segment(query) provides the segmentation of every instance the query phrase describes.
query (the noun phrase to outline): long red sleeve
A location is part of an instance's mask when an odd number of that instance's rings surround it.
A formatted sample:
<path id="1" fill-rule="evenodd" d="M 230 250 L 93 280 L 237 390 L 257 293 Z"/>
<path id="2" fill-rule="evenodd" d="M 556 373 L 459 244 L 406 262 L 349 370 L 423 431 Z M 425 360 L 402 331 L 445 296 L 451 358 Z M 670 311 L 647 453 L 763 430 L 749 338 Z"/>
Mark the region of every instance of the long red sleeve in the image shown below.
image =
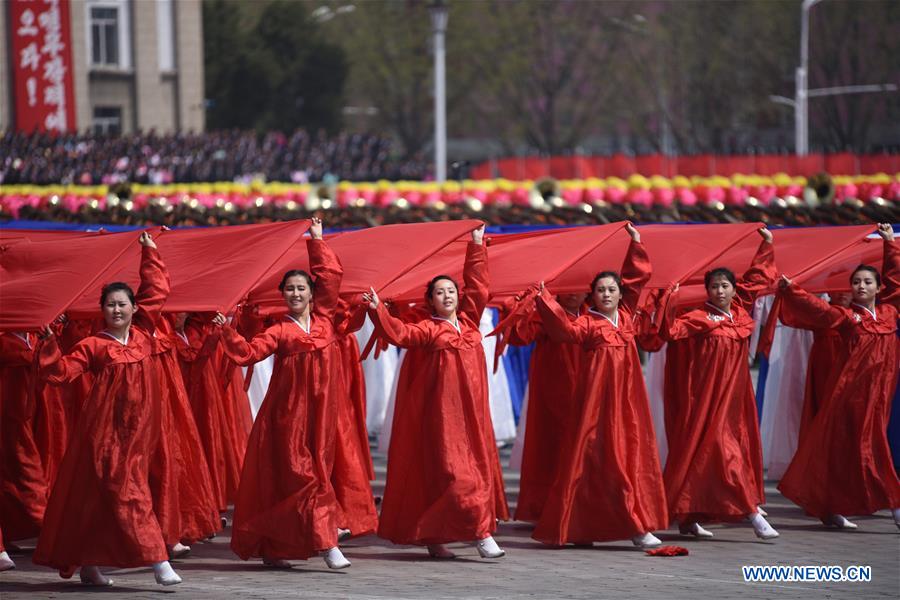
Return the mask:
<path id="1" fill-rule="evenodd" d="M 481 315 L 488 302 L 490 281 L 487 260 L 487 251 L 484 245 L 469 242 L 467 250 L 463 275 L 464 283 L 464 290 L 460 297 L 459 312 L 465 315 L 476 324 L 480 322 Z"/>
<path id="2" fill-rule="evenodd" d="M 900 310 L 900 245 L 895 241 L 884 240 L 884 254 L 882 274 L 882 281 L 884 288 L 881 294 L 880 298 L 882 302 L 893 305 Z"/>
<path id="3" fill-rule="evenodd" d="M 307 243 L 310 262 L 310 269 L 315 280 L 315 290 L 312 309 L 315 315 L 331 321 L 338 307 L 340 286 L 343 274 L 343 270 L 338 258 L 324 240 L 309 239 Z"/>
<path id="4" fill-rule="evenodd" d="M 643 287 L 649 282 L 652 274 L 652 267 L 645 247 L 642 243 L 632 240 L 630 244 L 621 270 L 622 292 L 621 305 L 634 313 L 637 307 Z"/>
<path id="5" fill-rule="evenodd" d="M 777 271 L 775 263 L 774 244 L 763 240 L 758 249 L 749 268 L 738 281 L 735 299 L 748 313 L 752 313 L 753 305 L 757 296 L 771 288 L 777 277 Z"/>

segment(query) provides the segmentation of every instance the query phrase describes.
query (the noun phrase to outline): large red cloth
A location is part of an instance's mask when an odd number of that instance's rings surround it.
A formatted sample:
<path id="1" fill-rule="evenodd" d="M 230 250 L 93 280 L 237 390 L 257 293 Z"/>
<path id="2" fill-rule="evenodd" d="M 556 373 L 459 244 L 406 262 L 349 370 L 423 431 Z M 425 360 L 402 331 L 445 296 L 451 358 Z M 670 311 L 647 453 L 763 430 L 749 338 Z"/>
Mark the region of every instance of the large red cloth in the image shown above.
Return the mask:
<path id="1" fill-rule="evenodd" d="M 728 314 L 709 303 L 678 316 L 671 315 L 672 299 L 659 330 L 668 342 L 665 371 L 665 421 L 669 451 L 664 473 L 670 515 L 681 522 L 704 521 L 738 521 L 755 512 L 764 499 L 761 445 L 755 399 L 749 369 L 749 339 L 755 326 L 750 314 L 756 295 L 771 286 L 776 276 L 773 245 L 763 240 L 750 269 L 738 280 L 737 291 Z"/>
<path id="2" fill-rule="evenodd" d="M 649 259 L 642 244 L 632 241 L 621 272 L 623 294 L 615 317 L 611 319 L 592 308 L 573 322 L 546 290 L 537 299 L 538 310 L 549 333 L 554 339 L 579 345 L 584 351 L 575 394 L 582 401 L 574 410 L 565 435 L 558 465 L 558 473 L 532 537 L 545 543 L 559 545 L 566 543 L 623 539 L 669 526 L 658 453 L 640 361 L 635 343 L 635 314 L 642 289 L 652 275 Z"/>
<path id="3" fill-rule="evenodd" d="M 210 476 L 217 509 L 224 512 L 236 496 L 246 445 L 247 434 L 243 435 L 243 442 L 234 439 L 233 428 L 225 402 L 231 400 L 226 395 L 217 367 L 222 352 L 219 344 L 221 335 L 211 324 L 201 324 L 197 318 L 191 318 L 177 340 L 179 359 L 191 406 Z"/>
<path id="4" fill-rule="evenodd" d="M 900 249 L 896 242 L 884 241 L 884 294 L 874 313 L 856 303 L 847 308 L 831 305 L 793 285 L 784 291 L 785 304 L 840 332 L 842 345 L 840 355 L 827 384 L 828 396 L 807 430 L 789 467 L 778 486 L 780 491 L 810 514 L 823 519 L 833 514 L 850 515 L 868 515 L 880 510 L 900 507 L 900 482 L 893 464 L 886 433 L 898 372 L 897 320 L 900 303 Z"/>
<path id="5" fill-rule="evenodd" d="M 434 317 L 415 323 L 406 323 L 390 315 L 382 303 L 370 314 L 381 337 L 394 345 L 413 349 L 415 368 L 403 370 L 397 388 L 396 407 L 388 459 L 388 470 L 378 535 L 399 544 L 430 544 L 482 539 L 496 530 L 496 519 L 509 519 L 498 455 L 489 411 L 486 365 L 479 329 L 480 318 L 488 299 L 487 251 L 483 246 L 469 243 L 458 312 L 458 328 L 448 321 Z"/>
<path id="6" fill-rule="evenodd" d="M 60 384 L 72 381 L 89 370 L 93 375 L 93 386 L 82 408 L 50 497 L 43 529 L 34 556 L 34 563 L 65 569 L 78 565 L 139 566 L 165 560 L 167 556 L 162 530 L 156 514 L 150 484 L 151 461 L 160 441 L 162 418 L 163 377 L 158 360 L 153 355 L 155 347 L 152 329 L 169 289 L 164 267 L 156 249 L 143 247 L 140 272 L 142 294 L 147 302 L 136 315 L 124 344 L 103 332 L 83 340 L 62 357 L 55 337 L 49 339 L 40 350 L 41 376 L 51 383 Z"/>
<path id="7" fill-rule="evenodd" d="M 323 240 L 308 240 L 308 247 L 312 273 L 316 283 L 308 332 L 289 315 L 248 342 L 230 326 L 222 329 L 224 351 L 239 365 L 251 365 L 274 353 L 275 363 L 270 384 L 251 431 L 235 506 L 231 548 L 243 559 L 260 556 L 272 559 L 306 559 L 323 550 L 336 546 L 340 511 L 330 480 L 334 463 L 336 410 L 333 403 L 345 398 L 339 352 L 336 346 L 333 320 L 338 301 L 342 270 L 340 263 Z"/>
<path id="8" fill-rule="evenodd" d="M 560 456 L 569 425 L 579 411 L 581 400 L 576 391 L 578 376 L 586 354 L 580 345 L 553 340 L 547 333 L 538 313 L 533 310 L 534 302 L 529 295 L 530 312 L 511 328 L 507 338 L 509 343 L 516 346 L 535 344 L 531 355 L 528 382 L 528 401 L 519 490 L 515 514 L 515 520 L 536 522 L 540 517 L 550 489 L 556 479 Z M 567 319 L 573 321 L 579 316 L 566 312 Z"/>
<path id="9" fill-rule="evenodd" d="M 39 533 L 44 517 L 48 492 L 47 482 L 39 451 L 32 432 L 35 413 L 35 379 L 33 355 L 34 336 L 29 334 L 0 333 L 0 451 L 2 455 L 0 462 L 0 524 L 8 540 L 13 541 L 34 537 Z"/>

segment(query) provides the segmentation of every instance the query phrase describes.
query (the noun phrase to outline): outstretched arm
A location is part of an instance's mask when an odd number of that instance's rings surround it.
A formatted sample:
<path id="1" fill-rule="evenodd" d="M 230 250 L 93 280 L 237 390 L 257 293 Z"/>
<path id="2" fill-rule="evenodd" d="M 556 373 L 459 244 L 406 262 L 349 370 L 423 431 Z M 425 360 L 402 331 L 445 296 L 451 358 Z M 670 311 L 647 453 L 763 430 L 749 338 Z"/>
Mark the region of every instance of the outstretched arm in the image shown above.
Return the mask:
<path id="1" fill-rule="evenodd" d="M 322 236 L 322 221 L 314 216 L 310 229 L 311 239 L 307 241 L 311 273 L 315 280 L 315 287 L 313 307 L 313 312 L 318 316 L 332 321 L 339 301 L 339 294 L 343 271 L 340 261 L 324 240 Z"/>
<path id="2" fill-rule="evenodd" d="M 776 281 L 777 274 L 772 233 L 766 227 L 758 230 L 763 239 L 749 268 L 738 281 L 735 299 L 747 312 L 752 312 L 753 303 L 759 294 L 770 289 Z"/>
<path id="3" fill-rule="evenodd" d="M 149 232 L 144 231 L 138 240 L 142 247 L 142 253 L 140 269 L 140 284 L 135 297 L 136 302 L 141 310 L 154 327 L 158 324 L 158 320 L 171 289 L 169 274 L 156 245 Z"/>
<path id="4" fill-rule="evenodd" d="M 583 328 L 569 320 L 564 310 L 541 283 L 541 291 L 536 300 L 536 307 L 547 333 L 553 341 L 568 343 L 581 343 L 586 338 L 586 333 Z"/>
<path id="5" fill-rule="evenodd" d="M 260 361 L 273 353 L 278 346 L 277 326 L 270 327 L 263 332 L 253 337 L 249 342 L 233 328 L 227 324 L 224 315 L 217 313 L 213 320 L 214 324 L 220 327 L 222 348 L 225 353 L 232 361 L 241 366 L 248 366 Z"/>
<path id="6" fill-rule="evenodd" d="M 633 313 L 637 308 L 642 290 L 651 277 L 652 267 L 645 247 L 641 242 L 640 234 L 632 224 L 628 223 L 625 230 L 631 235 L 631 240 L 621 272 L 621 277 L 623 289 L 622 305 Z"/>
<path id="7" fill-rule="evenodd" d="M 884 252 L 882 276 L 883 289 L 880 296 L 881 301 L 893 305 L 900 310 L 900 248 L 896 242 L 891 224 L 883 223 L 878 225 L 878 233 L 883 238 Z"/>
<path id="8" fill-rule="evenodd" d="M 789 321 L 810 324 L 815 324 L 815 329 L 826 329 L 839 327 L 844 321 L 844 314 L 841 310 L 797 286 L 788 278 L 783 275 L 779 281 L 779 291 L 783 299 L 783 303 L 780 309 L 781 315 Z"/>
<path id="9" fill-rule="evenodd" d="M 63 356 L 60 351 L 56 336 L 50 333 L 50 328 L 45 328 L 44 337 L 39 350 L 39 377 L 49 383 L 60 384 L 73 380 L 90 369 L 92 353 L 88 343 L 82 341 L 75 345 L 70 353 Z"/>
<path id="10" fill-rule="evenodd" d="M 363 294 L 363 300 L 369 305 L 369 315 L 380 337 L 389 343 L 401 347 L 408 348 L 426 346 L 431 340 L 430 328 L 424 323 L 405 323 L 400 319 L 391 315 L 386 307 L 380 300 L 373 287 L 369 292 Z"/>
<path id="11" fill-rule="evenodd" d="M 483 243 L 484 225 L 472 232 L 472 241 L 468 245 L 463 274 L 464 286 L 460 297 L 459 312 L 466 315 L 471 321 L 478 323 L 489 299 L 489 289 L 490 281 L 487 260 L 487 252 Z"/>

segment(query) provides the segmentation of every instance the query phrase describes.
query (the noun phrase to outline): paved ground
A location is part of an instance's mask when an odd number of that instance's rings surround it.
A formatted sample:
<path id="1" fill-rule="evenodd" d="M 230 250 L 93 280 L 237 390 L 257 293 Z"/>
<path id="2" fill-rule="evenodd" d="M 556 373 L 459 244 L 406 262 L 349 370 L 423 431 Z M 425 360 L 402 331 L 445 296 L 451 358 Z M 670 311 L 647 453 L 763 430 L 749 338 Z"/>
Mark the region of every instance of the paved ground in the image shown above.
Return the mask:
<path id="1" fill-rule="evenodd" d="M 19 570 L 0 574 L 0 599 L 5 600 L 20 598 L 64 598 L 73 600 L 98 594 L 104 597 L 157 598 L 171 593 L 185 599 L 261 598 L 455 598 L 650 598 L 654 599 L 797 598 L 816 600 L 831 598 L 900 598 L 900 535 L 887 512 L 857 520 L 860 530 L 847 533 L 825 529 L 779 495 L 771 484 L 766 489 L 771 522 L 783 535 L 773 542 L 757 541 L 750 526 L 710 526 L 716 538 L 705 541 L 686 539 L 671 531 L 658 534 L 665 542 L 689 548 L 691 556 L 668 558 L 648 557 L 627 542 L 596 544 L 591 548 L 548 549 L 531 539 L 529 526 L 515 522 L 501 525 L 497 538 L 508 557 L 494 561 L 482 561 L 473 547 L 460 544 L 453 546 L 461 557 L 453 561 L 430 561 L 423 549 L 394 546 L 373 536 L 349 541 L 343 549 L 354 565 L 346 571 L 330 572 L 320 560 L 297 561 L 289 572 L 264 569 L 259 561 L 241 562 L 228 549 L 228 530 L 209 544 L 196 544 L 190 557 L 173 563 L 185 582 L 170 589 L 155 585 L 150 569 L 107 570 L 116 582 L 114 588 L 92 589 L 59 578 L 55 572 L 30 564 L 30 547 L 14 555 Z M 872 569 L 871 583 L 743 583 L 741 565 L 869 565 Z M 510 471 L 505 478 L 511 503 L 515 501 L 519 475 Z M 375 492 L 380 494 L 384 479 L 384 456 L 376 456 L 378 479 Z"/>

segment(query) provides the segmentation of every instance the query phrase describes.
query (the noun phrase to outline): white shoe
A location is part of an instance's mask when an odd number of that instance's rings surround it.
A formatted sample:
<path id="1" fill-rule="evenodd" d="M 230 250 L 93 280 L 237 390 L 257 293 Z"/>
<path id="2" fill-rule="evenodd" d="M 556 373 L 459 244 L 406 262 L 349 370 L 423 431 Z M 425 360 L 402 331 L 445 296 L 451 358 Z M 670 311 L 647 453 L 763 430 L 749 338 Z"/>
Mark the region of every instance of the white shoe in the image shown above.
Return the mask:
<path id="1" fill-rule="evenodd" d="M 190 554 L 191 547 L 178 542 L 169 548 L 168 547 L 168 551 L 170 559 L 182 558 Z"/>
<path id="2" fill-rule="evenodd" d="M 693 535 L 698 538 L 710 538 L 714 537 L 713 533 L 705 529 L 698 523 L 695 522 L 691 523 L 679 524 L 679 532 L 683 535 Z"/>
<path id="3" fill-rule="evenodd" d="M 431 544 L 427 546 L 428 553 L 432 558 L 443 559 L 452 559 L 456 558 L 456 554 L 449 550 L 445 545 L 441 544 Z"/>
<path id="4" fill-rule="evenodd" d="M 892 509 L 892 515 L 896 526 L 900 529 L 900 508 L 894 508 L 896 509 Z"/>
<path id="5" fill-rule="evenodd" d="M 759 514 L 764 517 L 768 517 L 768 513 L 764 510 L 763 510 L 761 506 L 758 506 L 757 509 L 758 514 Z"/>
<path id="6" fill-rule="evenodd" d="M 11 570 L 16 568 L 15 562 L 11 559 L 6 551 L 2 551 L 0 554 L 0 572 Z"/>
<path id="7" fill-rule="evenodd" d="M 761 539 L 765 540 L 777 538 L 780 534 L 769 524 L 763 516 L 758 513 L 754 513 L 749 519 L 754 529 L 756 536 Z"/>
<path id="8" fill-rule="evenodd" d="M 632 543 L 639 548 L 646 549 L 658 548 L 662 545 L 662 541 L 649 532 L 632 537 Z"/>
<path id="9" fill-rule="evenodd" d="M 94 586 L 104 587 L 113 586 L 113 580 L 103 575 L 97 566 L 82 566 L 80 570 L 80 579 L 83 584 Z"/>
<path id="10" fill-rule="evenodd" d="M 174 570 L 168 561 L 160 561 L 152 565 L 156 582 L 161 585 L 168 586 L 179 584 L 183 581 L 181 578 Z"/>
<path id="11" fill-rule="evenodd" d="M 282 569 L 288 569 L 292 568 L 292 564 L 285 560 L 279 559 L 263 558 L 263 565 L 271 568 Z"/>
<path id="12" fill-rule="evenodd" d="M 838 529 L 847 529 L 852 530 L 858 528 L 858 525 L 850 521 L 840 514 L 834 514 L 822 520 L 825 525 L 837 528 Z"/>
<path id="13" fill-rule="evenodd" d="M 351 562 L 345 558 L 345 557 L 337 546 L 336 546 L 322 553 L 325 561 L 325 562 L 330 569 L 343 569 L 351 566 Z"/>
<path id="14" fill-rule="evenodd" d="M 337 537 L 338 543 L 351 537 L 351 531 L 348 529 L 338 527 L 338 535 Z"/>
<path id="15" fill-rule="evenodd" d="M 500 548 L 492 536 L 487 537 L 478 541 L 476 547 L 479 553 L 482 558 L 499 558 L 505 556 L 505 552 Z"/>

